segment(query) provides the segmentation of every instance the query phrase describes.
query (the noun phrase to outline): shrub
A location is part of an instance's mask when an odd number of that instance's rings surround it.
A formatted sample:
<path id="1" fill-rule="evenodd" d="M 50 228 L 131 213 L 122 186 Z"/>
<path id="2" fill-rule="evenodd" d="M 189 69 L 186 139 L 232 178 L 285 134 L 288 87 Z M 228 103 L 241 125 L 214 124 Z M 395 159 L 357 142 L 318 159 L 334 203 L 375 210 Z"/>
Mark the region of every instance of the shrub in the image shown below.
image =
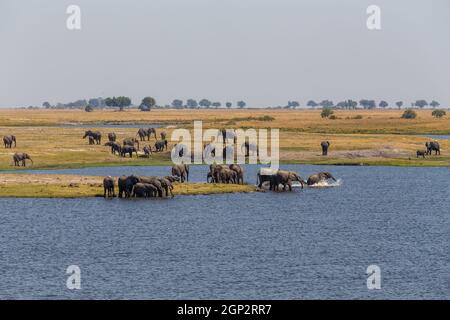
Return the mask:
<path id="1" fill-rule="evenodd" d="M 91 112 L 94 111 L 92 106 L 88 105 L 85 107 L 85 111 L 87 112 Z"/>
<path id="2" fill-rule="evenodd" d="M 418 116 L 417 115 L 415 111 L 411 109 L 406 109 L 408 110 L 405 110 L 401 117 L 401 118 L 406 119 L 414 119 Z"/>
<path id="3" fill-rule="evenodd" d="M 333 114 L 329 116 L 329 119 L 333 120 L 340 119 L 335 115 Z"/>
<path id="4" fill-rule="evenodd" d="M 363 116 L 361 115 L 357 115 L 352 118 L 353 119 L 363 119 Z"/>
<path id="5" fill-rule="evenodd" d="M 321 117 L 324 118 L 329 118 L 332 114 L 333 116 L 334 111 L 329 108 L 323 108 L 321 113 Z"/>
<path id="6" fill-rule="evenodd" d="M 436 118 L 441 118 L 446 115 L 446 111 L 445 111 L 441 109 L 437 109 L 432 112 L 432 116 Z"/>

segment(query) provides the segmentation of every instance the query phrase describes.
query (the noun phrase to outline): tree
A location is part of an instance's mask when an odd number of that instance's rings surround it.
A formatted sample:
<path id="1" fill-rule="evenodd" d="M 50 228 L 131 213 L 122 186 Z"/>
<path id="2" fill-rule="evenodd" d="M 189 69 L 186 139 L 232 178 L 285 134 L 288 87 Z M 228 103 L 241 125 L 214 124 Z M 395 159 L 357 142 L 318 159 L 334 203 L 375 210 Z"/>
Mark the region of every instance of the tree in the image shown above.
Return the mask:
<path id="1" fill-rule="evenodd" d="M 398 109 L 402 109 L 401 108 L 403 105 L 403 101 L 399 101 L 395 103 L 397 105 Z"/>
<path id="2" fill-rule="evenodd" d="M 212 105 L 213 107 L 218 108 L 222 105 L 221 104 L 220 102 L 213 102 Z"/>
<path id="3" fill-rule="evenodd" d="M 153 97 L 147 96 L 142 99 L 141 106 L 143 106 L 150 111 L 152 107 L 154 107 L 156 103 L 156 101 Z"/>
<path id="4" fill-rule="evenodd" d="M 430 103 L 430 106 L 433 108 L 437 108 L 440 104 L 440 103 L 434 100 Z"/>
<path id="5" fill-rule="evenodd" d="M 105 105 L 103 98 L 98 97 L 100 98 L 93 98 L 89 99 L 88 104 L 94 108 L 104 107 Z"/>
<path id="6" fill-rule="evenodd" d="M 118 107 L 120 111 L 123 111 L 125 107 L 127 107 L 131 105 L 131 99 L 128 97 L 122 96 L 118 96 L 120 97 L 113 97 L 111 98 L 109 97 L 105 99 L 105 104 L 110 107 Z"/>
<path id="7" fill-rule="evenodd" d="M 172 106 L 173 107 L 176 109 L 180 109 L 183 108 L 183 101 L 179 99 L 175 99 L 174 101 L 173 99 Z"/>
<path id="8" fill-rule="evenodd" d="M 51 104 L 50 103 L 46 101 L 46 102 L 43 103 L 42 106 L 47 109 L 51 108 Z"/>
<path id="9" fill-rule="evenodd" d="M 88 112 L 93 112 L 94 110 L 92 106 L 88 104 L 85 108 L 85 111 Z"/>
<path id="10" fill-rule="evenodd" d="M 336 105 L 337 108 L 344 109 L 348 108 L 348 106 L 347 101 L 340 101 L 342 102 L 338 102 Z"/>
<path id="11" fill-rule="evenodd" d="M 379 107 L 384 108 L 388 107 L 388 103 L 385 101 L 383 100 L 379 102 Z"/>
<path id="12" fill-rule="evenodd" d="M 237 104 L 237 106 L 241 109 L 245 107 L 246 105 L 247 104 L 243 101 L 238 101 Z"/>
<path id="13" fill-rule="evenodd" d="M 290 108 L 295 108 L 300 106 L 299 102 L 297 101 L 288 101 L 288 103 L 287 107 Z"/>
<path id="14" fill-rule="evenodd" d="M 374 100 L 371 100 L 363 99 L 359 101 L 359 104 L 365 109 L 372 109 L 376 108 L 376 104 Z"/>
<path id="15" fill-rule="evenodd" d="M 186 106 L 189 108 L 193 109 L 198 107 L 198 104 L 196 100 L 192 99 L 188 99 L 186 102 Z"/>
<path id="16" fill-rule="evenodd" d="M 310 100 L 309 100 L 307 104 L 307 106 L 314 108 L 318 106 L 318 103 L 314 102 L 316 101 Z"/>
<path id="17" fill-rule="evenodd" d="M 446 111 L 445 111 L 441 109 L 435 109 L 437 110 L 433 110 L 432 115 L 433 117 L 437 118 L 441 118 L 445 116 L 446 115 Z"/>
<path id="18" fill-rule="evenodd" d="M 324 100 L 318 104 L 324 108 L 330 108 L 334 106 L 333 102 L 329 100 Z"/>
<path id="19" fill-rule="evenodd" d="M 232 106 L 232 103 L 230 102 L 226 102 L 226 106 L 229 110 Z"/>
<path id="20" fill-rule="evenodd" d="M 401 118 L 406 119 L 414 119 L 418 116 L 417 115 L 415 111 L 411 109 L 406 109 L 408 110 L 405 110 L 401 117 Z"/>
<path id="21" fill-rule="evenodd" d="M 207 99 L 202 99 L 199 103 L 200 106 L 202 107 L 209 108 L 211 106 L 211 102 Z"/>
<path id="22" fill-rule="evenodd" d="M 417 100 L 414 104 L 414 105 L 420 107 L 418 108 L 423 108 L 428 105 L 427 101 L 425 100 Z"/>
<path id="23" fill-rule="evenodd" d="M 331 108 L 327 107 L 325 107 L 322 109 L 321 116 L 323 118 L 327 118 L 331 116 L 331 114 L 332 116 L 334 112 Z"/>

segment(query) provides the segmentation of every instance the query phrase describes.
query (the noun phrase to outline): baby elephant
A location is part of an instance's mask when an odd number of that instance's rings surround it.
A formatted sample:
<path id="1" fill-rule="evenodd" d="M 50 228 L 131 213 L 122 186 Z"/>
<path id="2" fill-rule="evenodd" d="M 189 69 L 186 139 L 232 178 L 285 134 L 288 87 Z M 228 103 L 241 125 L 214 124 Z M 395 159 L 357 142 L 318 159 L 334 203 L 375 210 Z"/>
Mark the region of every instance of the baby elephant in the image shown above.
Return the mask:
<path id="1" fill-rule="evenodd" d="M 418 159 L 420 156 L 424 158 L 425 158 L 425 155 L 429 152 L 426 150 L 417 150 L 416 155 Z"/>
<path id="2" fill-rule="evenodd" d="M 116 196 L 114 190 L 114 179 L 110 176 L 106 177 L 105 177 L 103 181 L 104 191 L 104 198 L 109 197 L 114 197 Z"/>

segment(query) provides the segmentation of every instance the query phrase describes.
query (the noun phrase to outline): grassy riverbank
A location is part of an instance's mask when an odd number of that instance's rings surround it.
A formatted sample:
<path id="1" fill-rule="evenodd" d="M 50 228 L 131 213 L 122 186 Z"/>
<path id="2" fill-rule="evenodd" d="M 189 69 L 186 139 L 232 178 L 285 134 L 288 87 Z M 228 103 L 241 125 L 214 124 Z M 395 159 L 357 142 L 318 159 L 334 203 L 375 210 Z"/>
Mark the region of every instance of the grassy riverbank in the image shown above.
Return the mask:
<path id="1" fill-rule="evenodd" d="M 19 198 L 70 198 L 99 197 L 103 196 L 103 177 L 68 175 L 43 175 L 21 174 L 0 174 L 0 198 L 10 197 Z M 249 185 L 215 184 L 200 183 L 174 183 L 174 195 L 200 195 L 230 193 L 249 192 L 254 192 L 256 187 Z M 118 191 L 116 185 L 116 192 Z"/>
<path id="2" fill-rule="evenodd" d="M 322 119 L 319 110 L 253 110 L 158 110 L 149 112 L 127 111 L 97 111 L 90 113 L 78 110 L 0 110 L 0 137 L 13 134 L 17 137 L 17 147 L 12 149 L 0 148 L 0 170 L 10 170 L 19 171 L 24 168 L 14 168 L 12 162 L 12 155 L 16 152 L 26 152 L 33 157 L 34 165 L 27 168 L 36 169 L 56 169 L 104 166 L 135 166 L 172 165 L 169 152 L 155 153 L 149 158 L 141 157 L 125 158 L 110 154 L 110 148 L 102 145 L 88 145 L 88 141 L 82 137 L 87 128 L 68 127 L 53 127 L 68 123 L 89 124 L 91 129 L 100 131 L 103 135 L 103 144 L 109 132 L 115 132 L 121 144 L 124 138 L 135 137 L 138 129 L 119 127 L 112 128 L 96 127 L 99 123 L 162 123 L 165 128 L 158 128 L 156 132 L 167 131 L 169 139 L 174 127 L 192 129 L 193 120 L 203 120 L 203 128 L 280 128 L 280 163 L 348 165 L 427 166 L 450 166 L 450 140 L 440 140 L 442 156 L 430 156 L 425 159 L 416 159 L 415 151 L 425 149 L 425 142 L 431 140 L 424 135 L 450 133 L 450 117 L 436 119 L 431 116 L 431 110 L 417 110 L 418 118 L 412 120 L 400 119 L 402 111 L 396 110 L 370 110 L 336 111 L 337 120 Z M 321 155 L 320 142 L 326 140 L 332 142 L 327 158 Z M 144 145 L 154 146 L 155 138 L 140 143 L 141 151 Z M 169 151 L 174 142 L 169 142 Z M 41 125 L 53 125 L 47 127 Z"/>

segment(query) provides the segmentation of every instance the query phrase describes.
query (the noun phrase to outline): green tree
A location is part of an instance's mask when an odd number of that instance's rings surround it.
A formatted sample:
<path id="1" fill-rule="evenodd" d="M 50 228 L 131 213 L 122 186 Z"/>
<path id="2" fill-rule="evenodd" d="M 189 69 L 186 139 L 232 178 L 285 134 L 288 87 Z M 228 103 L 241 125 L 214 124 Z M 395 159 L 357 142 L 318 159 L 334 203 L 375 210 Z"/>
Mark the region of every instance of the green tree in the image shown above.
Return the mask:
<path id="1" fill-rule="evenodd" d="M 46 101 L 46 102 L 43 103 L 42 106 L 47 109 L 51 108 L 51 104 L 50 103 Z"/>
<path id="2" fill-rule="evenodd" d="M 202 99 L 199 103 L 200 106 L 205 108 L 209 108 L 211 106 L 211 102 L 207 99 Z"/>
<path id="3" fill-rule="evenodd" d="M 318 104 L 324 108 L 330 108 L 334 106 L 333 102 L 330 100 L 324 100 L 322 101 Z"/>
<path id="4" fill-rule="evenodd" d="M 399 110 L 400 108 L 401 110 L 401 108 L 403 105 L 403 101 L 397 101 L 396 104 Z"/>
<path id="5" fill-rule="evenodd" d="M 211 105 L 216 108 L 219 108 L 221 105 L 221 103 L 219 102 L 213 102 Z"/>
<path id="6" fill-rule="evenodd" d="M 446 115 L 446 111 L 442 109 L 435 109 L 437 110 L 433 110 L 432 115 L 433 117 L 437 118 L 441 118 L 445 116 Z"/>
<path id="7" fill-rule="evenodd" d="M 232 106 L 232 103 L 230 102 L 226 102 L 226 106 L 229 110 Z"/>
<path id="8" fill-rule="evenodd" d="M 388 103 L 385 101 L 383 100 L 379 102 L 379 107 L 383 108 L 383 109 L 387 107 L 388 107 Z"/>
<path id="9" fill-rule="evenodd" d="M 187 107 L 193 109 L 198 107 L 198 104 L 196 100 L 192 99 L 188 99 L 186 102 Z"/>
<path id="10" fill-rule="evenodd" d="M 176 109 L 180 109 L 183 108 L 183 101 L 179 99 L 175 99 L 174 101 L 173 99 L 172 106 L 173 107 Z"/>
<path id="11" fill-rule="evenodd" d="M 430 105 L 432 108 L 436 108 L 440 106 L 440 103 L 434 100 L 430 103 Z"/>
<path id="12" fill-rule="evenodd" d="M 316 101 L 310 100 L 307 102 L 307 106 L 314 108 L 318 106 L 318 103 L 314 102 Z"/>
<path id="13" fill-rule="evenodd" d="M 120 111 L 123 111 L 125 107 L 127 107 L 131 105 L 131 99 L 128 97 L 124 96 L 121 96 L 117 97 L 113 97 L 111 98 L 109 97 L 105 99 L 105 104 L 110 107 L 118 107 Z"/>
<path id="14" fill-rule="evenodd" d="M 240 109 L 243 109 L 246 105 L 247 104 L 243 101 L 239 101 L 238 100 L 237 105 Z"/>
<path id="15" fill-rule="evenodd" d="M 331 108 L 327 107 L 325 107 L 322 109 L 321 116 L 323 118 L 329 118 L 330 116 L 334 114 L 334 112 Z"/>
<path id="16" fill-rule="evenodd" d="M 416 106 L 422 109 L 423 108 L 428 105 L 427 101 L 422 99 L 423 100 L 418 100 L 413 104 Z"/>
<path id="17" fill-rule="evenodd" d="M 156 105 L 156 101 L 153 97 L 147 96 L 142 99 L 141 106 L 143 106 L 147 108 L 149 110 Z"/>

